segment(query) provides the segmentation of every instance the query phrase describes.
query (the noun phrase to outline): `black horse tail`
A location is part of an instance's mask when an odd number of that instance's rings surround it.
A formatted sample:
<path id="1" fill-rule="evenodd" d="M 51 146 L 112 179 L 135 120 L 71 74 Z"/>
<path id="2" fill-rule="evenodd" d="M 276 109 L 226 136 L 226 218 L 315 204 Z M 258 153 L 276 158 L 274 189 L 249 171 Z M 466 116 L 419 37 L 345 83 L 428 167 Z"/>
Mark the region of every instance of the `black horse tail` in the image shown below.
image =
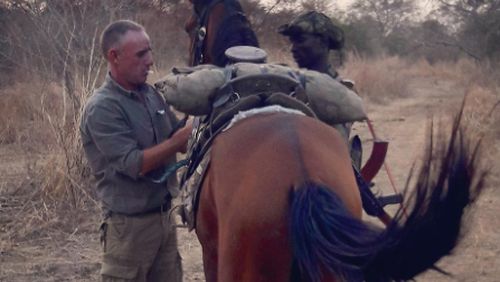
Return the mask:
<path id="1" fill-rule="evenodd" d="M 321 281 L 323 274 L 327 271 L 347 281 L 407 281 L 429 268 L 439 269 L 434 264 L 442 257 L 450 254 L 460 238 L 461 219 L 466 207 L 475 201 L 483 189 L 486 175 L 485 170 L 479 170 L 478 145 L 473 148 L 460 131 L 460 114 L 455 121 L 449 141 L 436 147 L 431 134 L 431 141 L 414 189 L 407 198 L 406 205 L 411 208 L 405 220 L 401 208 L 391 225 L 384 230 L 373 227 L 351 216 L 346 209 L 338 196 L 325 187 L 312 183 L 308 183 L 293 192 L 291 198 L 291 230 L 294 264 L 298 267 L 302 279 L 309 281 Z"/>

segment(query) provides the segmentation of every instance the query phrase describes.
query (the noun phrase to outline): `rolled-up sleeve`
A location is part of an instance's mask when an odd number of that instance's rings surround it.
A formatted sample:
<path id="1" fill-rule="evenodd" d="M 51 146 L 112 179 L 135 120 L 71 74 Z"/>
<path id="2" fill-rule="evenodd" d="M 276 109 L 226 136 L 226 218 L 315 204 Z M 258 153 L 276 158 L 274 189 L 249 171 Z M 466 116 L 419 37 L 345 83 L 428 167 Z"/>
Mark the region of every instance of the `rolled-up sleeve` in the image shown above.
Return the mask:
<path id="1" fill-rule="evenodd" d="M 133 131 L 130 125 L 122 111 L 118 106 L 108 105 L 94 105 L 87 109 L 85 124 L 85 129 L 87 133 L 92 140 L 96 148 L 99 152 L 116 171 L 120 173 L 128 176 L 134 179 L 138 179 L 143 159 L 143 152 L 139 146 Z"/>

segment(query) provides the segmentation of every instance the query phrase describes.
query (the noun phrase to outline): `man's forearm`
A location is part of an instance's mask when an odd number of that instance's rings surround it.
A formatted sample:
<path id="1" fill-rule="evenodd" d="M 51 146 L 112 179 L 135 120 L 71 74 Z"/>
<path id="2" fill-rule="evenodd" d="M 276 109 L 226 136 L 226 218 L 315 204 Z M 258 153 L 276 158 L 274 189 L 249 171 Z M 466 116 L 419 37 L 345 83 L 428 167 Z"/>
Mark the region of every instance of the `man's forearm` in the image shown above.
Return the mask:
<path id="1" fill-rule="evenodd" d="M 179 145 L 172 139 L 168 139 L 157 145 L 153 147 L 143 150 L 143 159 L 140 174 L 143 175 L 147 174 L 148 172 L 157 168 L 166 162 L 165 160 L 175 155 L 179 150 Z"/>
<path id="2" fill-rule="evenodd" d="M 143 159 L 140 172 L 141 175 L 144 175 L 150 171 L 155 169 L 164 164 L 167 159 L 174 156 L 178 152 L 183 152 L 185 151 L 188 139 L 192 130 L 192 124 L 188 123 L 185 127 L 179 130 L 170 138 L 157 145 L 147 149 L 143 150 Z"/>

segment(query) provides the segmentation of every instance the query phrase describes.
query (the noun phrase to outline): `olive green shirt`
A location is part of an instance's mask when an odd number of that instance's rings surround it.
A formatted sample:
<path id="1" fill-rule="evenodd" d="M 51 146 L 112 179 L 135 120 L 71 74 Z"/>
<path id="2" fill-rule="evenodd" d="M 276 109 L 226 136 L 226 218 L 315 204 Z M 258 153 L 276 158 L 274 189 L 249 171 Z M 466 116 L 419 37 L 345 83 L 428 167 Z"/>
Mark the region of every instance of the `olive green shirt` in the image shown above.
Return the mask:
<path id="1" fill-rule="evenodd" d="M 108 73 L 103 84 L 88 100 L 81 119 L 80 130 L 83 147 L 90 166 L 97 181 L 97 194 L 102 203 L 105 212 L 109 211 L 129 215 L 144 213 L 156 209 L 170 200 L 168 188 L 175 189 L 175 179 L 168 180 L 170 185 L 151 182 L 152 178 L 158 179 L 166 167 L 161 167 L 143 176 L 139 175 L 143 159 L 143 150 L 156 145 L 168 138 L 177 120 L 164 101 L 154 90 L 151 86 L 146 84 L 138 91 L 130 91 L 126 90 L 116 83 Z M 165 161 L 165 165 L 172 164 L 175 160 L 175 156 Z"/>

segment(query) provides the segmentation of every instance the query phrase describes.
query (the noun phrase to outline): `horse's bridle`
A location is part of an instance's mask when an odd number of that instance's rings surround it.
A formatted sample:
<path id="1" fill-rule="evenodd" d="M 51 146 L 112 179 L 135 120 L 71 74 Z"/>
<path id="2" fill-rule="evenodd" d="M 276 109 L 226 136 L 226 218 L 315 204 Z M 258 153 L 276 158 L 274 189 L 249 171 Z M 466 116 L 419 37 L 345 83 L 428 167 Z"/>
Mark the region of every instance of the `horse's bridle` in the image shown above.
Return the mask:
<path id="1" fill-rule="evenodd" d="M 190 62 L 191 66 L 194 66 L 206 63 L 204 58 L 203 49 L 205 45 L 205 41 L 207 33 L 207 28 L 210 12 L 214 6 L 223 1 L 224 0 L 211 0 L 209 4 L 201 3 L 204 1 L 198 1 L 194 0 L 193 3 L 194 10 L 193 15 L 196 20 L 196 26 L 194 30 L 192 50 L 193 54 Z"/>

